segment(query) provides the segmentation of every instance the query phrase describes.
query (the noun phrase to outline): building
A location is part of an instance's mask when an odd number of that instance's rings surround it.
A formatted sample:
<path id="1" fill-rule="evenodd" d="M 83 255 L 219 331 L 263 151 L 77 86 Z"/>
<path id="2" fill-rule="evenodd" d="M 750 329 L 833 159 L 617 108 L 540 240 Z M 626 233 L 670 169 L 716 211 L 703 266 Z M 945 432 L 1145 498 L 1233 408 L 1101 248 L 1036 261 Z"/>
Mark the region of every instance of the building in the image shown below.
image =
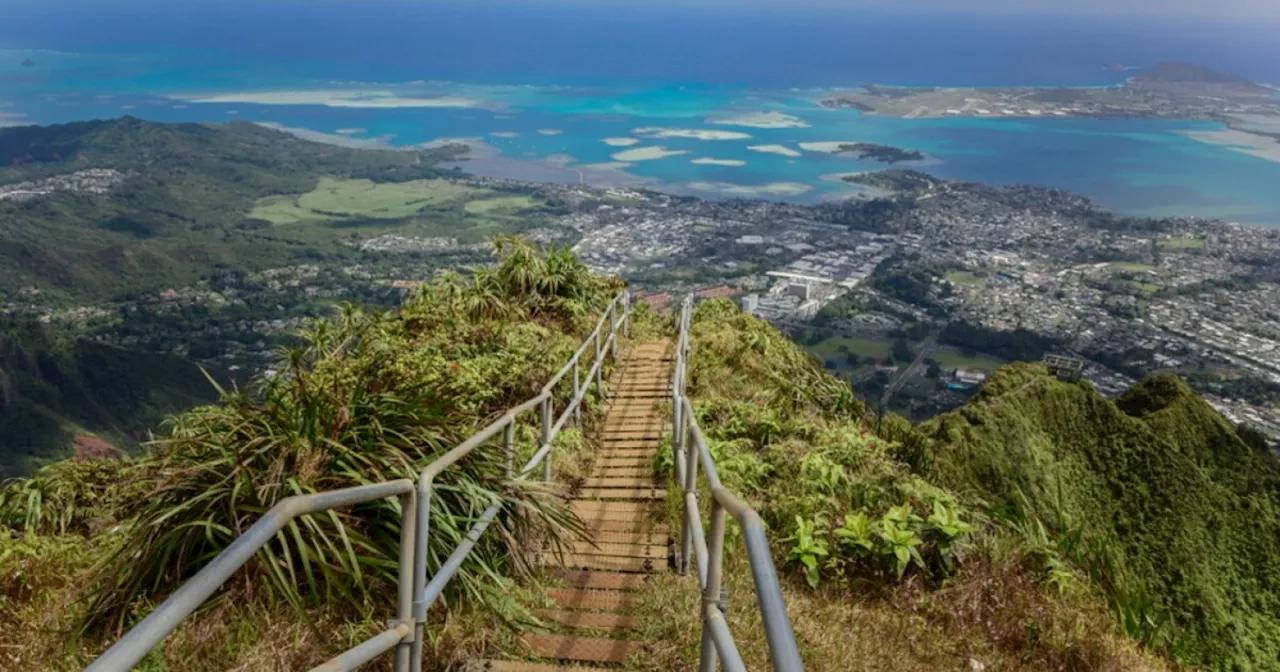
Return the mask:
<path id="1" fill-rule="evenodd" d="M 759 307 L 760 299 L 759 294 L 750 294 L 742 298 L 742 307 L 744 311 L 751 314 L 755 314 L 755 313 Z"/>

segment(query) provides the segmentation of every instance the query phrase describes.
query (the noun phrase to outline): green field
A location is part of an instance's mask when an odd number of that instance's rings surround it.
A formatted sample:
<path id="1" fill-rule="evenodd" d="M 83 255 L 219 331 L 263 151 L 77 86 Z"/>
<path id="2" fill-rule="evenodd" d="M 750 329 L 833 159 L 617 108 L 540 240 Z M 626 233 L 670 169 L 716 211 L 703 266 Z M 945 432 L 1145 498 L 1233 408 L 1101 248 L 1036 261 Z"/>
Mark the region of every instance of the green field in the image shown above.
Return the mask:
<path id="1" fill-rule="evenodd" d="M 830 359 L 843 360 L 848 356 L 838 350 L 841 345 L 847 346 L 849 352 L 855 354 L 860 358 L 884 359 L 889 356 L 891 349 L 891 341 L 873 339 L 832 336 L 814 345 L 804 346 L 814 355 L 825 361 Z"/>
<path id="2" fill-rule="evenodd" d="M 1149 272 L 1156 269 L 1153 265 L 1131 262 L 1112 262 L 1108 265 L 1113 269 L 1119 271 L 1137 273 Z"/>
<path id="3" fill-rule="evenodd" d="M 1158 284 L 1133 280 L 1128 282 L 1131 286 L 1140 291 L 1149 294 L 1157 292 L 1161 290 L 1162 286 Z"/>
<path id="4" fill-rule="evenodd" d="M 1194 237 L 1180 237 L 1159 241 L 1159 247 L 1163 249 L 1175 250 L 1202 249 L 1205 247 L 1205 241 Z"/>
<path id="5" fill-rule="evenodd" d="M 468 214 L 484 216 L 513 216 L 538 206 L 537 202 L 529 196 L 521 195 L 510 195 L 469 201 L 464 208 Z"/>
<path id="6" fill-rule="evenodd" d="M 984 279 L 968 271 L 948 271 L 945 275 L 945 279 L 953 284 L 960 285 L 980 286 L 984 283 Z"/>
<path id="7" fill-rule="evenodd" d="M 1002 360 L 984 355 L 967 356 L 956 350 L 945 348 L 941 348 L 931 353 L 931 358 L 938 362 L 944 370 L 957 369 L 979 369 L 987 371 L 993 371 L 1006 363 Z"/>
<path id="8" fill-rule="evenodd" d="M 323 177 L 312 191 L 298 196 L 272 196 L 258 200 L 249 217 L 265 220 L 277 225 L 347 219 L 403 219 L 419 213 L 425 208 L 433 208 L 455 204 L 463 205 L 467 213 L 484 216 L 513 215 L 534 205 L 534 201 L 526 196 L 498 195 L 494 192 L 436 179 L 391 183 L 377 183 L 363 179 L 336 179 Z"/>

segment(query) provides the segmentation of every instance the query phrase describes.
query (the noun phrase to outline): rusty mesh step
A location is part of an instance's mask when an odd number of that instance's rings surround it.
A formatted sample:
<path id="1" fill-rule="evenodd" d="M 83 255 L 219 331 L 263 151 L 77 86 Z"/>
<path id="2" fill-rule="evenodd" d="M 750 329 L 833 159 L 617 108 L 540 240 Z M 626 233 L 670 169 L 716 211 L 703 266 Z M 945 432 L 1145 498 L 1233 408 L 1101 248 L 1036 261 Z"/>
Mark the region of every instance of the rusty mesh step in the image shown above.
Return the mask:
<path id="1" fill-rule="evenodd" d="M 572 629 L 582 629 L 612 631 L 628 631 L 634 627 L 635 621 L 633 617 L 620 614 L 572 611 L 550 610 L 539 610 L 538 615 L 550 622 Z"/>
<path id="2" fill-rule="evenodd" d="M 669 538 L 664 527 L 661 531 L 649 530 L 629 530 L 625 531 L 595 530 L 591 532 L 591 540 L 598 544 L 613 543 L 648 545 L 666 547 Z"/>
<path id="3" fill-rule="evenodd" d="M 627 591 L 639 590 L 645 586 L 649 579 L 649 575 L 585 570 L 569 569 L 565 570 L 552 570 L 551 575 L 569 587 L 574 588 L 604 590 Z"/>
<path id="4" fill-rule="evenodd" d="M 614 466 L 610 465 L 597 469 L 593 478 L 606 479 L 642 479 L 651 484 L 658 482 L 652 466 Z M 651 460 L 646 460 L 645 463 L 651 462 Z"/>
<path id="5" fill-rule="evenodd" d="M 625 488 L 633 488 L 654 487 L 656 481 L 651 469 L 648 476 L 623 476 L 610 472 L 602 476 L 587 478 L 582 485 L 588 488 L 608 488 L 612 487 Z"/>
<path id="6" fill-rule="evenodd" d="M 603 453 L 596 459 L 596 464 L 603 471 L 611 471 L 615 469 L 646 469 L 652 474 L 652 455 L 648 456 L 638 456 L 634 457 L 626 456 L 604 456 Z M 656 453 L 656 449 L 652 452 Z"/>
<path id="7" fill-rule="evenodd" d="M 577 542 L 573 544 L 573 555 L 596 555 L 633 558 L 664 559 L 668 557 L 668 549 L 665 543 L 660 545 L 608 542 L 597 539 L 594 545 L 588 542 Z"/>
<path id="8" fill-rule="evenodd" d="M 576 588 L 549 588 L 546 592 L 547 597 L 557 604 L 560 608 L 572 610 L 620 612 L 632 609 L 635 603 L 635 597 L 633 593 L 607 590 L 595 590 Z"/>
<path id="9" fill-rule="evenodd" d="M 566 665 L 521 661 L 482 660 L 468 662 L 461 668 L 461 672 L 584 672 L 600 669 L 593 667 L 584 667 L 576 665 Z"/>
<path id="10" fill-rule="evenodd" d="M 626 640 L 592 637 L 542 634 L 524 635 L 524 640 L 537 656 L 549 659 L 614 664 L 622 664 L 642 647 L 640 643 Z"/>
<path id="11" fill-rule="evenodd" d="M 576 495 L 583 498 L 602 500 L 622 500 L 626 501 L 649 500 L 661 500 L 666 498 L 667 490 L 651 487 L 645 488 L 581 488 Z"/>
<path id="12" fill-rule="evenodd" d="M 605 459 L 626 458 L 630 458 L 651 459 L 657 450 L 656 442 L 647 442 L 648 445 L 625 446 L 613 445 L 607 445 L 597 452 L 598 456 Z M 636 441 L 631 443 L 639 444 L 643 442 Z"/>
<path id="13" fill-rule="evenodd" d="M 592 534 L 609 533 L 624 533 L 651 532 L 657 534 L 666 534 L 665 526 L 652 524 L 647 520 L 647 516 L 637 516 L 632 518 L 622 519 L 594 518 L 583 517 L 588 532 Z"/>
<path id="14" fill-rule="evenodd" d="M 550 553 L 539 555 L 539 565 L 546 567 L 558 567 L 568 569 L 594 570 L 604 572 L 623 572 L 637 574 L 648 574 L 666 568 L 668 563 L 663 560 L 657 560 L 650 558 L 639 558 L 598 555 L 582 555 L 569 553 L 559 556 Z"/>

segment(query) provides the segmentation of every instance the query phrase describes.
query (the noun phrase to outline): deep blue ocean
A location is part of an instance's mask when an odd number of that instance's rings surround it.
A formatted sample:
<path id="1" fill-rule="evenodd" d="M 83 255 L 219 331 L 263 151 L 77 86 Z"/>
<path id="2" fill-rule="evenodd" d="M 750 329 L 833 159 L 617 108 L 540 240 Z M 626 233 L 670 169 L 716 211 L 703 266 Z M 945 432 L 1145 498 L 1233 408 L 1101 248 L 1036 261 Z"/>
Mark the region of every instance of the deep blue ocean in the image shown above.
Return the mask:
<path id="1" fill-rule="evenodd" d="M 810 201 L 841 196 L 848 188 L 830 176 L 881 166 L 800 148 L 800 143 L 867 140 L 920 149 L 931 157 L 917 168 L 946 177 L 998 183 L 1035 183 L 1075 190 L 1116 209 L 1143 214 L 1198 214 L 1280 226 L 1280 163 L 1184 135 L 1221 128 L 1209 123 L 1052 119 L 890 119 L 820 108 L 823 90 L 872 82 L 916 86 L 1089 86 L 1115 84 L 1133 73 L 1107 70 L 1108 62 L 1144 68 L 1163 60 L 1191 61 L 1280 85 L 1280 26 L 1166 19 L 763 8 L 729 3 L 490 2 L 191 0 L 187 2 L 51 0 L 22 3 L 0 0 L 0 124 L 60 122 L 128 114 L 165 121 L 250 119 L 356 144 L 404 146 L 445 138 L 482 138 L 496 158 L 474 164 L 492 173 L 543 179 L 645 180 L 655 186 L 704 195 L 761 195 Z M 713 123 L 760 112 L 782 113 L 795 122 L 787 129 Z M 717 139 L 634 133 L 645 128 L 727 132 Z M 661 146 L 665 158 L 631 161 L 629 150 Z M 602 141 L 627 136 L 639 141 L 630 148 Z M 787 147 L 785 154 L 748 149 L 764 145 Z"/>

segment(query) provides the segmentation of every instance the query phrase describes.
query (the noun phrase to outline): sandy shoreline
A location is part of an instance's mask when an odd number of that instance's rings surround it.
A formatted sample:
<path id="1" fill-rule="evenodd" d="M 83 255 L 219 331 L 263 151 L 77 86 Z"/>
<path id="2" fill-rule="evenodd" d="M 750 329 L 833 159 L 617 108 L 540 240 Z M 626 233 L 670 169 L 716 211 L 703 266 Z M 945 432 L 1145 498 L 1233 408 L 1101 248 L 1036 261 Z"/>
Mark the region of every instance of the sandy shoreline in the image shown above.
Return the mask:
<path id="1" fill-rule="evenodd" d="M 1268 136 L 1231 129 L 1224 129 L 1216 131 L 1178 131 L 1183 135 L 1196 141 L 1225 147 L 1231 150 L 1275 162 L 1280 163 L 1280 141 Z"/>
<path id="2" fill-rule="evenodd" d="M 559 129 L 537 129 L 537 133 L 544 136 L 554 136 L 559 135 L 563 133 L 563 131 Z"/>
<path id="3" fill-rule="evenodd" d="M 729 167 L 739 167 L 747 165 L 747 162 L 742 160 L 708 158 L 704 157 L 700 158 L 694 159 L 689 163 L 697 165 L 709 165 Z"/>
<path id="4" fill-rule="evenodd" d="M 626 147 L 635 145 L 641 142 L 639 139 L 627 137 L 609 137 L 602 139 L 602 142 L 607 145 L 614 147 Z"/>
<path id="5" fill-rule="evenodd" d="M 633 129 L 632 133 L 638 135 L 656 139 L 683 138 L 709 141 L 738 140 L 749 139 L 753 136 L 742 132 L 699 129 L 688 129 L 657 127 L 644 127 Z"/>
<path id="6" fill-rule="evenodd" d="M 828 142 L 803 142 L 798 145 L 806 151 L 834 154 L 841 152 L 841 146 L 859 144 L 861 141 L 830 141 Z"/>
<path id="7" fill-rule="evenodd" d="M 746 147 L 748 150 L 758 152 L 775 154 L 792 158 L 802 156 L 802 152 L 790 148 L 784 145 L 778 144 L 772 144 L 768 145 L 755 145 Z"/>
<path id="8" fill-rule="evenodd" d="M 174 95 L 169 98 L 194 103 L 281 105 L 313 105 L 340 108 L 392 109 L 397 108 L 474 108 L 483 106 L 483 101 L 455 96 L 423 97 L 416 96 L 402 97 L 389 90 L 293 90 L 282 91 L 231 92 L 205 95 Z"/>
<path id="9" fill-rule="evenodd" d="M 673 156 L 689 154 L 689 150 L 670 150 L 663 146 L 651 146 L 617 152 L 611 155 L 612 159 L 617 162 L 631 162 L 657 160 Z"/>
<path id="10" fill-rule="evenodd" d="M 815 188 L 806 184 L 791 182 L 775 182 L 756 185 L 743 185 L 721 182 L 694 181 L 682 185 L 687 188 L 696 191 L 743 197 L 766 197 L 770 196 L 789 197 L 800 196 L 811 191 Z"/>
<path id="11" fill-rule="evenodd" d="M 748 127 L 752 128 L 769 129 L 806 128 L 811 125 L 797 117 L 776 111 L 754 112 L 725 117 L 707 119 L 705 123 Z"/>

